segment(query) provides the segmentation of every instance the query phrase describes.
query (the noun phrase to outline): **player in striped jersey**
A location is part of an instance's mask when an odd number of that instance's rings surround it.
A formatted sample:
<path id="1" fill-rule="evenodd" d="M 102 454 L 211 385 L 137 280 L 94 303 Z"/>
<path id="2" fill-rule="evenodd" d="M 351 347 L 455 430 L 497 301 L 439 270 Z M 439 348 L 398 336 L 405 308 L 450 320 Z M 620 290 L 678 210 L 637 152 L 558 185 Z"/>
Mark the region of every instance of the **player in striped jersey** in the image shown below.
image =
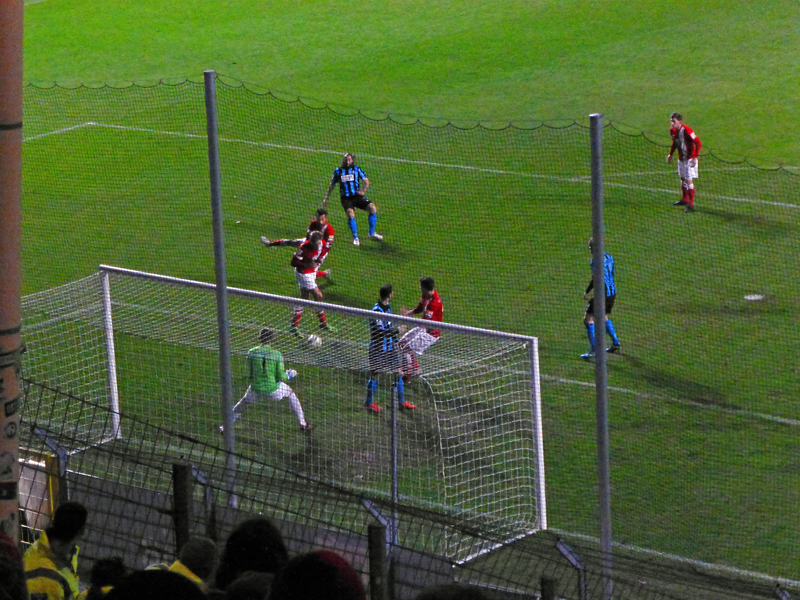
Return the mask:
<path id="1" fill-rule="evenodd" d="M 674 112 L 671 116 L 671 122 L 670 135 L 672 139 L 672 145 L 666 161 L 670 164 L 674 153 L 677 149 L 679 158 L 678 167 L 678 173 L 681 179 L 682 193 L 682 199 L 674 203 L 675 206 L 686 206 L 684 213 L 694 212 L 694 205 L 695 191 L 693 182 L 698 176 L 698 157 L 702 144 L 700 140 L 692 129 L 684 124 L 680 113 Z"/>
<path id="2" fill-rule="evenodd" d="M 331 269 L 324 271 L 319 269 L 331 250 L 335 234 L 333 226 L 329 223 L 327 218 L 328 212 L 325 208 L 319 208 L 316 212 L 316 219 L 311 222 L 307 230 L 306 238 L 269 240 L 266 236 L 261 236 L 260 240 L 267 247 L 294 247 L 299 248 L 306 240 L 312 231 L 320 231 L 322 234 L 322 250 L 317 267 L 316 278 L 327 278 L 331 284 Z"/>
<path id="3" fill-rule="evenodd" d="M 335 169 L 329 187 L 323 200 L 323 207 L 326 207 L 330 196 L 337 183 L 339 187 L 341 204 L 346 213 L 348 220 L 348 224 L 353 236 L 353 245 L 360 246 L 354 209 L 357 208 L 368 212 L 369 236 L 372 240 L 380 241 L 384 237 L 375 231 L 377 220 L 377 207 L 365 195 L 370 183 L 365 173 L 359 166 L 355 164 L 354 157 L 351 153 L 346 153 L 343 158 L 341 166 Z M 360 187 L 363 181 L 363 189 Z"/>
<path id="4" fill-rule="evenodd" d="M 615 353 L 621 349 L 621 344 L 616 334 L 615 329 L 610 317 L 615 301 L 616 296 L 615 273 L 615 265 L 613 257 L 605 252 L 604 259 L 604 278 L 606 295 L 605 304 L 605 324 L 606 330 L 612 340 L 612 345 L 605 350 L 610 353 Z M 585 359 L 589 359 L 595 357 L 595 319 L 593 298 L 588 295 L 594 289 L 594 281 L 592 277 L 583 297 L 588 303 L 583 320 L 590 345 L 590 351 L 580 356 Z M 588 245 L 591 253 L 593 246 L 593 240 L 590 239 Z M 590 260 L 590 269 L 594 261 Z"/>
<path id="5" fill-rule="evenodd" d="M 399 331 L 390 320 L 376 319 L 369 322 L 370 336 L 368 355 L 370 374 L 367 384 L 367 393 L 364 405 L 367 409 L 378 413 L 383 409 L 374 402 L 374 393 L 378 385 L 378 377 L 381 372 L 394 373 L 395 380 L 392 389 L 396 394 L 399 407 L 403 409 L 413 409 L 417 407 L 404 399 L 404 380 L 399 376 L 400 366 L 400 356 L 398 344 Z M 391 314 L 390 302 L 393 295 L 393 285 L 385 284 L 380 289 L 380 299 L 371 310 L 387 315 Z"/>

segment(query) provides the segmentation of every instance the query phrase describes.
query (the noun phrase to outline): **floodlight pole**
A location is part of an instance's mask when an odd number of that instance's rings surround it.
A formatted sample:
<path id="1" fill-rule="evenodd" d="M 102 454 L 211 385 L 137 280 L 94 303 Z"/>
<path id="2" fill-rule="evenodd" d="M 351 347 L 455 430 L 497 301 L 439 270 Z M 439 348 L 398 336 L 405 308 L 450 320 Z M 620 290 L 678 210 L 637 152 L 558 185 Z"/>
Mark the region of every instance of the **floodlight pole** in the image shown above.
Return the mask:
<path id="1" fill-rule="evenodd" d="M 223 426 L 223 442 L 227 455 L 226 485 L 229 495 L 229 505 L 234 508 L 237 503 L 235 492 L 235 450 L 234 427 L 232 415 L 233 397 L 231 367 L 230 328 L 228 308 L 228 298 L 221 188 L 221 175 L 217 113 L 216 106 L 216 72 L 208 69 L 204 74 L 211 201 L 215 264 L 219 354 L 219 362 L 221 397 L 221 414 Z"/>
<path id="2" fill-rule="evenodd" d="M 21 334 L 21 222 L 23 84 L 23 0 L 5 0 L 0 3 L 0 456 L 3 465 L 9 465 L 0 474 L 0 530 L 11 538 L 15 544 L 19 542 L 19 442 L 21 391 L 21 356 L 23 349 Z"/>
<path id="3" fill-rule="evenodd" d="M 603 558 L 603 592 L 605 600 L 610 600 L 613 592 L 612 581 L 612 553 L 610 487 L 610 466 L 607 391 L 607 365 L 605 347 L 605 267 L 603 181 L 602 150 L 602 114 L 596 113 L 590 116 L 592 226 L 593 248 L 592 278 L 594 283 L 593 307 L 595 326 L 595 364 L 596 420 L 599 518 L 601 551 Z"/>

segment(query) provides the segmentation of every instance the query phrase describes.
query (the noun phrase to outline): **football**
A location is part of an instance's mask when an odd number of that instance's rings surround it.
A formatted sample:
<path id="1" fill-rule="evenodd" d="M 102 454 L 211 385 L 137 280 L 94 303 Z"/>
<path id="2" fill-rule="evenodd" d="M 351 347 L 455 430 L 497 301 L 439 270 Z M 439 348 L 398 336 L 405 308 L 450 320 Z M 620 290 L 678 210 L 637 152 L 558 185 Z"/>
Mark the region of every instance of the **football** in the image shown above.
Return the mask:
<path id="1" fill-rule="evenodd" d="M 319 348 L 322 344 L 322 338 L 317 335 L 313 334 L 308 336 L 307 341 L 308 346 L 312 348 Z"/>

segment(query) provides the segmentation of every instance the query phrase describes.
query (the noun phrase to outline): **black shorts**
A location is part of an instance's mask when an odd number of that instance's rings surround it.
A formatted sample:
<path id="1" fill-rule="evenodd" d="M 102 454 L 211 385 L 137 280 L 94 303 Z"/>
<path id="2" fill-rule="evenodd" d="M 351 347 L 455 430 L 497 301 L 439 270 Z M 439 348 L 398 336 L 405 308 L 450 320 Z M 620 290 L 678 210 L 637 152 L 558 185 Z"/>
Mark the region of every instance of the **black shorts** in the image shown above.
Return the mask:
<path id="1" fill-rule="evenodd" d="M 357 208 L 361 210 L 368 210 L 368 206 L 372 202 L 365 197 L 367 196 L 357 195 L 346 197 L 340 197 L 341 204 L 344 210 L 352 209 Z"/>
<path id="2" fill-rule="evenodd" d="M 382 342 L 374 342 L 369 344 L 368 356 L 370 371 L 376 372 L 397 371 L 400 369 L 400 354 L 397 347 L 384 352 Z"/>
<path id="3" fill-rule="evenodd" d="M 605 309 L 605 314 L 607 315 L 611 314 L 615 301 L 615 295 L 606 296 Z M 594 316 L 594 304 L 593 299 L 590 299 L 586 309 L 586 314 Z"/>

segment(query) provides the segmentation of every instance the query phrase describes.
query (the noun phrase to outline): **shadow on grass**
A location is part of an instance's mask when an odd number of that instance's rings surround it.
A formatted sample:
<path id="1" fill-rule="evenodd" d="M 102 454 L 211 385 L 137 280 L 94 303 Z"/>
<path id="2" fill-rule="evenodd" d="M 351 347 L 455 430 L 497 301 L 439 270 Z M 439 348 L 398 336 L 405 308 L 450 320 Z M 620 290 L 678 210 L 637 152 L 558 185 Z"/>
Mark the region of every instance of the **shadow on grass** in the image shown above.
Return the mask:
<path id="1" fill-rule="evenodd" d="M 394 261 L 399 260 L 408 260 L 415 254 L 407 250 L 404 246 L 385 241 L 379 242 L 374 241 L 367 238 L 361 239 L 361 245 L 358 250 L 365 253 L 369 256 L 390 258 Z"/>
<path id="2" fill-rule="evenodd" d="M 621 356 L 626 364 L 635 371 L 637 375 L 650 385 L 658 389 L 661 393 L 705 405 L 737 410 L 742 408 L 727 402 L 725 397 L 717 391 L 714 387 L 682 377 L 675 372 L 657 368 L 651 365 L 647 365 L 637 358 L 628 354 Z"/>
<path id="3" fill-rule="evenodd" d="M 767 234 L 775 236 L 789 234 L 796 235 L 797 228 L 785 222 L 778 221 L 762 214 L 743 214 L 739 212 L 716 209 L 701 208 L 703 213 L 721 220 L 729 226 L 733 225 L 755 230 L 762 234 Z"/>

